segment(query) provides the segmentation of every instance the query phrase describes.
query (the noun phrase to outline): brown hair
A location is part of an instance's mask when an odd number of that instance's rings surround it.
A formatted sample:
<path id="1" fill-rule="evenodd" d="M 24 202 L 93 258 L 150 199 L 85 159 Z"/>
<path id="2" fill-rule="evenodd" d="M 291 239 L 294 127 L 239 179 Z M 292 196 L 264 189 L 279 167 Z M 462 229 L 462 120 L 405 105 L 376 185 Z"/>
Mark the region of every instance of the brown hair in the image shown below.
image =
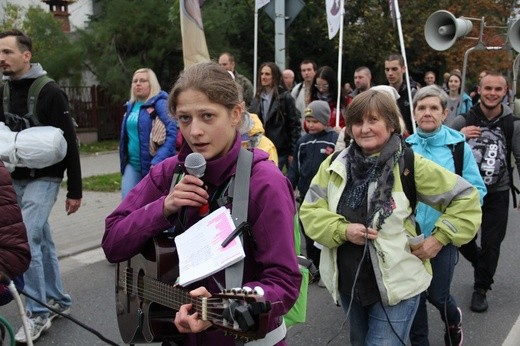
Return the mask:
<path id="1" fill-rule="evenodd" d="M 17 29 L 14 29 L 10 30 L 4 31 L 0 33 L 0 38 L 3 38 L 11 36 L 15 37 L 18 47 L 21 52 L 29 51 L 30 53 L 32 50 L 32 40 L 23 32 Z"/>
<path id="2" fill-rule="evenodd" d="M 239 89 L 236 83 L 228 71 L 214 62 L 203 62 L 191 66 L 184 70 L 180 75 L 172 89 L 169 95 L 168 104 L 170 113 L 176 115 L 177 101 L 180 93 L 189 89 L 195 90 L 205 94 L 211 102 L 214 102 L 222 105 L 231 111 L 235 106 L 239 105 L 241 101 L 241 97 Z"/>
<path id="3" fill-rule="evenodd" d="M 346 121 L 347 127 L 347 132 L 352 138 L 352 125 L 361 123 L 363 119 L 373 113 L 377 113 L 385 122 L 389 130 L 393 128 L 393 132 L 398 134 L 401 133 L 400 116 L 400 112 L 395 101 L 385 92 L 373 90 L 368 90 L 356 96 L 350 104 L 347 111 Z"/>

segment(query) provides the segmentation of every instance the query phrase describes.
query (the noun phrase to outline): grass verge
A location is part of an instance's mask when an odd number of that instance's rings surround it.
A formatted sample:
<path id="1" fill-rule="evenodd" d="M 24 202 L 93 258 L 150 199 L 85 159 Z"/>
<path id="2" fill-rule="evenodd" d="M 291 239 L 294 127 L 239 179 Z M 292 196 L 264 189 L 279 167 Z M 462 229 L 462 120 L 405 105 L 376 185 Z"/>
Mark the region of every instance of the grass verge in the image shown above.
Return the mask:
<path id="1" fill-rule="evenodd" d="M 118 171 L 118 173 L 107 174 L 88 177 L 82 179 L 83 186 L 83 190 L 87 191 L 106 192 L 117 192 L 121 191 L 121 175 Z M 61 183 L 62 187 L 66 188 L 66 180 Z"/>
<path id="2" fill-rule="evenodd" d="M 101 141 L 89 144 L 80 144 L 80 154 L 93 154 L 105 152 L 110 151 L 116 151 L 118 150 L 119 142 L 118 140 L 104 140 L 106 141 Z"/>

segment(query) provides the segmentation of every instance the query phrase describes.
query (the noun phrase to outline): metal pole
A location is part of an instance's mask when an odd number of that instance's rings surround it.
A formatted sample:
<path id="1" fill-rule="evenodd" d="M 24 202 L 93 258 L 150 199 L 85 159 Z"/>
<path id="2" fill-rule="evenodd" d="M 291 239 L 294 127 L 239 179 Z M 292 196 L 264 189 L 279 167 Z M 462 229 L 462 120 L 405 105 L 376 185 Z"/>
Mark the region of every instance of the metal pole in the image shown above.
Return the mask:
<path id="1" fill-rule="evenodd" d="M 254 22 L 254 56 L 253 77 L 253 88 L 255 94 L 256 92 L 257 83 L 258 55 L 258 9 L 255 3 Z"/>
<path id="2" fill-rule="evenodd" d="M 339 127 L 341 113 L 340 104 L 340 100 L 342 95 L 341 91 L 342 85 L 341 77 L 342 75 L 342 65 L 343 43 L 343 26 L 345 10 L 344 9 L 344 0 L 340 0 L 341 15 L 341 19 L 339 33 L 338 59 L 338 76 L 337 74 L 338 83 L 337 98 L 336 111 L 335 128 Z"/>
<path id="3" fill-rule="evenodd" d="M 413 112 L 412 97 L 410 84 L 408 67 L 404 42 L 401 23 L 401 16 L 399 8 L 398 1 L 394 0 L 394 5 L 396 16 L 397 21 L 399 38 L 401 49 L 401 53 L 403 57 L 405 66 L 406 67 L 405 72 L 405 76 L 406 82 L 409 101 L 410 113 L 411 121 L 414 134 L 416 131 L 416 126 L 415 122 L 413 118 Z"/>
<path id="4" fill-rule="evenodd" d="M 520 113 L 520 109 L 516 109 L 516 103 L 515 105 L 516 98 L 517 82 L 518 72 L 520 60 L 520 54 L 517 54 L 514 61 L 513 66 L 513 80 L 512 89 L 513 99 L 510 103 L 510 107 L 512 108 L 514 113 L 516 114 Z"/>
<path id="5" fill-rule="evenodd" d="M 462 108 L 464 92 L 465 88 L 467 61 L 469 53 L 474 50 L 481 50 L 486 49 L 482 41 L 483 33 L 483 32 L 485 25 L 484 17 L 481 18 L 481 23 L 479 31 L 479 35 L 477 44 L 473 47 L 470 48 L 465 52 L 464 57 L 462 76 L 460 92 L 460 98 L 458 107 L 457 111 L 457 115 L 461 113 Z"/>
<path id="6" fill-rule="evenodd" d="M 283 71 L 285 68 L 285 5 L 285 0 L 275 0 L 275 62 L 279 68 Z"/>

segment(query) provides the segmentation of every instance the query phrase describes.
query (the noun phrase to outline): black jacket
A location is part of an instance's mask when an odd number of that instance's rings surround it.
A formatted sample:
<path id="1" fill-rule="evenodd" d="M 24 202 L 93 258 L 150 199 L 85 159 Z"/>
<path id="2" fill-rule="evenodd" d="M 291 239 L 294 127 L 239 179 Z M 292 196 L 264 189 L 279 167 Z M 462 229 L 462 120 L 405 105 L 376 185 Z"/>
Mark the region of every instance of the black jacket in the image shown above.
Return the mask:
<path id="1" fill-rule="evenodd" d="M 277 100 L 273 95 L 267 116 L 264 118 L 262 115 L 262 101 L 259 95 L 255 96 L 250 107 L 250 111 L 257 114 L 263 123 L 266 137 L 270 139 L 274 144 L 277 150 L 278 156 L 291 155 L 293 154 L 297 142 L 301 134 L 300 112 L 296 108 L 294 98 L 284 89 L 280 87 L 278 89 L 279 94 Z"/>

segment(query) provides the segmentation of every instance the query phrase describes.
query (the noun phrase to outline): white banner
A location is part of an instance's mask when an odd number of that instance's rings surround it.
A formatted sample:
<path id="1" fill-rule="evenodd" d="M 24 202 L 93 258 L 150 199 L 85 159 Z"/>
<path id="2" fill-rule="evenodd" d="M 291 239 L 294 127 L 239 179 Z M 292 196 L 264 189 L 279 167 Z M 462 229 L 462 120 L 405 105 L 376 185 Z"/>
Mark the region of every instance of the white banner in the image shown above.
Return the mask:
<path id="1" fill-rule="evenodd" d="M 203 26 L 200 7 L 199 0 L 180 0 L 180 21 L 182 41 L 184 64 L 185 68 L 197 63 L 210 61 L 209 53 L 207 47 Z"/>
<path id="2" fill-rule="evenodd" d="M 271 1 L 269 0 L 255 0 L 256 10 L 257 10 L 268 4 Z"/>
<path id="3" fill-rule="evenodd" d="M 341 8 L 342 0 L 326 0 L 326 8 L 328 28 L 329 39 L 333 39 L 338 32 L 340 27 L 341 22 Z"/>

